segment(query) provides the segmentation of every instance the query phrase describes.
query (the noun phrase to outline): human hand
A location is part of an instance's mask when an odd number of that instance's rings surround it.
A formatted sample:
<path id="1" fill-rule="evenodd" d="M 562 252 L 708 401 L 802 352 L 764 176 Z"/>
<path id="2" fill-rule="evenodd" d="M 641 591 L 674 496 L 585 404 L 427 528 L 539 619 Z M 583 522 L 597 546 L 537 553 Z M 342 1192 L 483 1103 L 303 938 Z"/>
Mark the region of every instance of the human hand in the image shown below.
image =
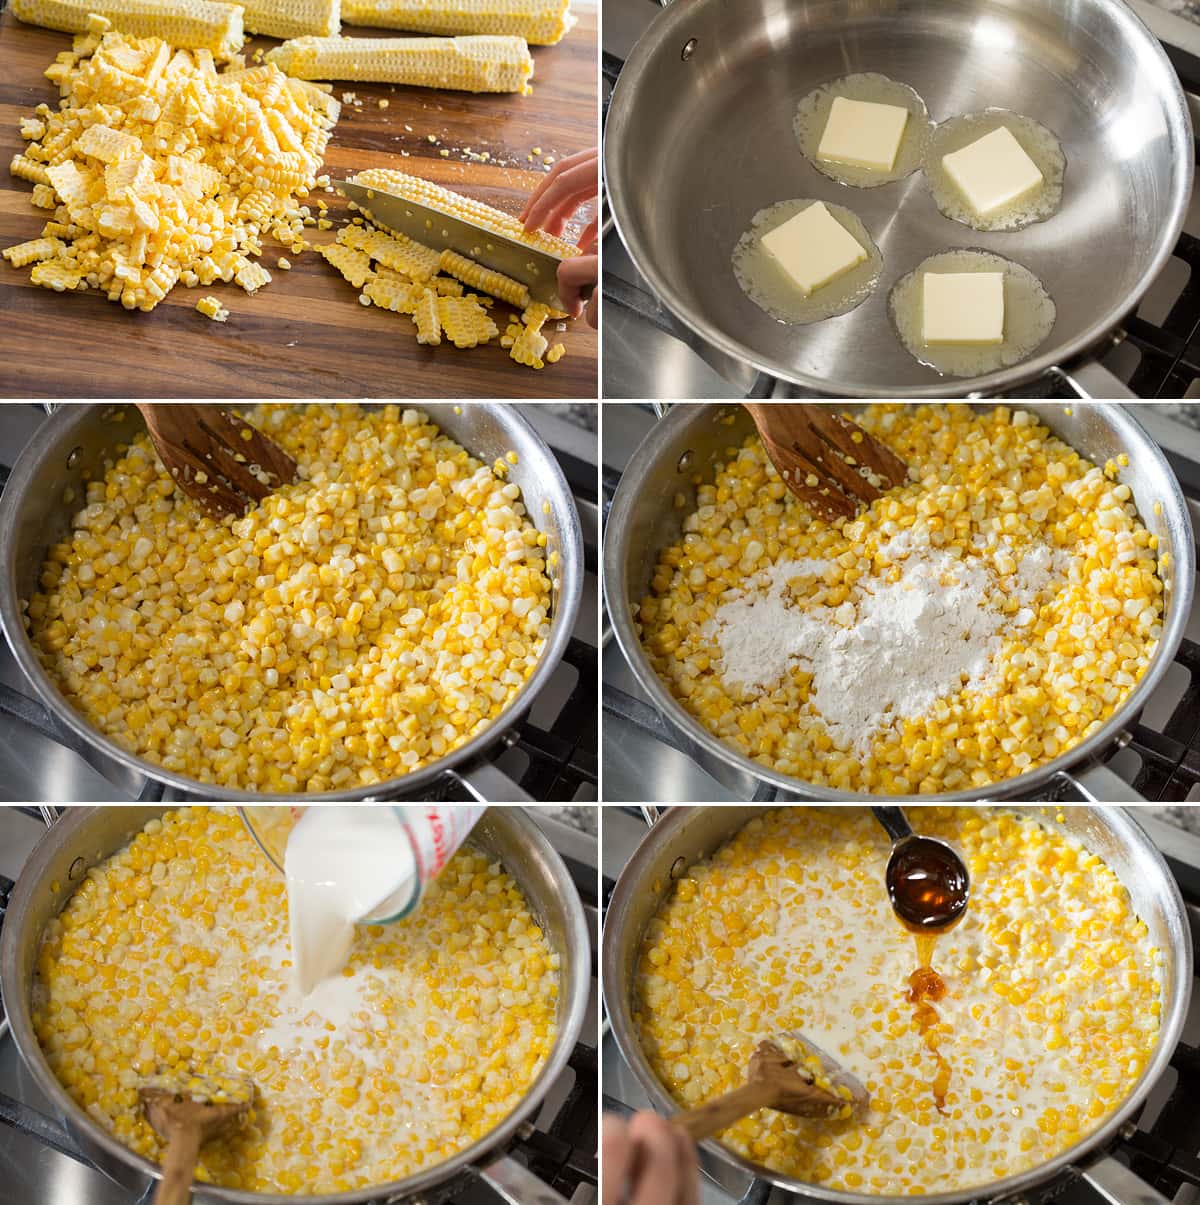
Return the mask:
<path id="1" fill-rule="evenodd" d="M 599 149 L 591 148 L 561 160 L 553 166 L 531 196 L 521 216 L 526 230 L 541 229 L 556 236 L 561 234 L 567 222 L 579 208 L 599 196 Z M 576 318 L 583 307 L 583 291 L 590 286 L 593 291 L 587 306 L 587 320 L 592 327 L 597 327 L 598 307 L 594 290 L 598 282 L 599 260 L 595 251 L 598 229 L 598 215 L 591 220 L 578 241 L 578 245 L 584 254 L 564 261 L 558 271 L 559 296 L 569 313 Z"/>
<path id="2" fill-rule="evenodd" d="M 684 1131 L 650 1111 L 641 1111 L 628 1122 L 613 1114 L 604 1116 L 602 1144 L 603 1205 L 699 1205 L 699 1172 L 695 1145 Z"/>

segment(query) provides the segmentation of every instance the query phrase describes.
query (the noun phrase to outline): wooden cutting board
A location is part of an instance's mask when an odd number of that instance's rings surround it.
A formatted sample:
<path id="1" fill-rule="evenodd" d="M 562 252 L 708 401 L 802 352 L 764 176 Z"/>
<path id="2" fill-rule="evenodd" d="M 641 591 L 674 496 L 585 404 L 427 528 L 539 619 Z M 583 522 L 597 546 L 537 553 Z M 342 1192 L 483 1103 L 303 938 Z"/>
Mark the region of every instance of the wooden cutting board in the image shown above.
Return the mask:
<path id="1" fill-rule="evenodd" d="M 29 272 L 0 261 L 0 397 L 597 397 L 597 335 L 581 318 L 559 333 L 550 322 L 544 333 L 567 346 L 564 358 L 538 372 L 515 363 L 497 341 L 475 349 L 418 346 L 410 318 L 359 304 L 356 291 L 314 252 L 296 255 L 268 241 L 262 260 L 274 279 L 254 297 L 229 284 L 175 290 L 150 313 L 128 312 L 96 292 L 62 295 L 29 284 Z M 334 83 L 335 95 L 353 91 L 362 104 L 346 104 L 326 154 L 325 169 L 335 179 L 372 166 L 407 170 L 516 214 L 544 171 L 541 159 L 566 155 L 597 144 L 597 10 L 592 0 L 575 1 L 578 24 L 558 45 L 533 48 L 535 70 L 532 96 L 480 95 L 381 85 Z M 0 248 L 37 236 L 48 215 L 29 204 L 30 184 L 9 175 L 8 164 L 23 145 L 18 121 L 42 101 L 57 107 L 57 90 L 42 75 L 57 53 L 70 47 L 71 36 L 19 23 L 7 9 L 0 14 Z M 210 292 L 231 311 L 227 324 L 216 324 L 194 310 L 197 300 Z M 346 213 L 344 200 L 318 191 L 337 227 Z M 511 309 L 498 301 L 493 312 L 502 331 Z M 492 156 L 490 163 L 465 160 L 465 148 Z M 335 231 L 321 232 L 308 230 L 312 242 L 332 240 Z M 275 260 L 281 253 L 293 263 L 290 271 L 277 270 Z M 277 45 L 274 39 L 255 38 L 245 49 Z"/>

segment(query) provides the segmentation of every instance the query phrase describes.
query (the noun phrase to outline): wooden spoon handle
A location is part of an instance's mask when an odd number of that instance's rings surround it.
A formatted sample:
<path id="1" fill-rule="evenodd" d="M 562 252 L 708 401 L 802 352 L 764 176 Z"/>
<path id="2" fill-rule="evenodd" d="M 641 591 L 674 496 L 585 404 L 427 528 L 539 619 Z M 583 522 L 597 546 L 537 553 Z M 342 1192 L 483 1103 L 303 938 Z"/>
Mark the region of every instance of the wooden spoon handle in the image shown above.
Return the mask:
<path id="1" fill-rule="evenodd" d="M 693 1109 L 683 1111 L 673 1116 L 670 1120 L 685 1129 L 694 1141 L 701 1141 L 724 1129 L 734 1122 L 761 1108 L 770 1106 L 777 1097 L 777 1087 L 767 1081 L 752 1081 L 721 1096 L 713 1099 Z"/>
<path id="2" fill-rule="evenodd" d="M 201 1139 L 198 1127 L 192 1126 L 185 1128 L 177 1128 L 172 1132 L 162 1164 L 162 1175 L 152 1205 L 187 1205 L 190 1200 L 195 1167 L 199 1154 Z"/>

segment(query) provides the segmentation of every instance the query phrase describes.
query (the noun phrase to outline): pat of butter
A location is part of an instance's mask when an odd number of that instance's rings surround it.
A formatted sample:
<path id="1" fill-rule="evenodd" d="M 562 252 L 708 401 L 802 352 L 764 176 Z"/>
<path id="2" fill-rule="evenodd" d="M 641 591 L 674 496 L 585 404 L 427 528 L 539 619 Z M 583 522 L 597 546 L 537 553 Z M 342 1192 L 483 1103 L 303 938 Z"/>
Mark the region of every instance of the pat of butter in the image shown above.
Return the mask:
<path id="1" fill-rule="evenodd" d="M 816 155 L 819 159 L 886 172 L 892 170 L 909 115 L 908 110 L 899 106 L 854 100 L 839 96 L 834 98 Z"/>
<path id="2" fill-rule="evenodd" d="M 867 259 L 867 252 L 850 232 L 831 214 L 822 202 L 816 202 L 762 237 L 762 246 L 805 297 Z"/>
<path id="3" fill-rule="evenodd" d="M 947 173 L 976 213 L 984 216 L 1029 192 L 1043 183 L 1043 174 L 1007 127 L 1000 127 L 967 146 L 944 156 L 942 161 Z"/>
<path id="4" fill-rule="evenodd" d="M 978 273 L 923 273 L 922 307 L 923 337 L 925 344 L 1000 344 L 1004 338 L 1004 272 L 982 272 Z"/>

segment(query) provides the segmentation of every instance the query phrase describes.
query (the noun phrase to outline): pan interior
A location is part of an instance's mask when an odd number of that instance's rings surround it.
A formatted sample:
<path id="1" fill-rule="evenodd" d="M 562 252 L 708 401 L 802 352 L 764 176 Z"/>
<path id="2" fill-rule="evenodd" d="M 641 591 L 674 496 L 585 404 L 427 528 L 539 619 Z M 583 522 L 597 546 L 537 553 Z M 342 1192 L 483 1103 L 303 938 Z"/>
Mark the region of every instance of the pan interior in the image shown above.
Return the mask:
<path id="1" fill-rule="evenodd" d="M 1045 354 L 1116 320 L 1154 258 L 1173 211 L 1179 141 L 1165 63 L 1122 6 L 1082 0 L 1055 7 L 1047 0 L 858 0 L 851 6 L 836 0 L 744 0 L 737 4 L 695 4 L 660 19 L 658 39 L 622 105 L 619 86 L 608 136 L 619 180 L 613 195 L 622 232 L 651 283 L 698 330 L 777 375 L 833 379 L 846 392 L 934 386 L 945 379 L 911 359 L 890 328 L 885 302 L 892 285 L 930 253 L 956 247 L 981 247 L 1018 261 L 1040 278 L 1058 307 L 1057 323 L 1040 352 Z M 801 155 L 791 128 L 798 101 L 814 87 L 846 73 L 878 71 L 917 89 L 935 121 L 993 106 L 1030 115 L 1058 135 L 1068 159 L 1063 206 L 1053 218 L 1015 233 L 976 233 L 939 214 L 921 173 L 872 189 L 848 189 L 821 175 Z M 861 218 L 884 254 L 884 268 L 876 294 L 852 313 L 804 328 L 780 324 L 758 310 L 738 289 L 730 264 L 731 249 L 759 209 L 800 196 L 848 206 Z M 685 61 L 683 46 L 696 39 Z"/>

